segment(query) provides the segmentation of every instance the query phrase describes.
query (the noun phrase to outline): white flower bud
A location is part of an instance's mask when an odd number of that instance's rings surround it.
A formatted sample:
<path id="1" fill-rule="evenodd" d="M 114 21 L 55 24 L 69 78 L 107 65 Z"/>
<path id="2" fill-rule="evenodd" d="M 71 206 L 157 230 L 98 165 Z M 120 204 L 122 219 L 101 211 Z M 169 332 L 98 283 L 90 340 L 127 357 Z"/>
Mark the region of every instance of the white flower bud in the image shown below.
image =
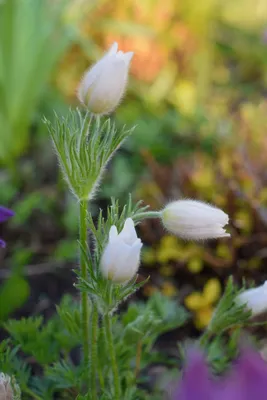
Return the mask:
<path id="1" fill-rule="evenodd" d="M 113 111 L 118 105 L 125 91 L 127 82 L 129 66 L 134 53 L 132 52 L 123 53 L 122 51 L 118 51 L 118 44 L 114 43 L 106 54 L 91 68 L 86 72 L 82 80 L 78 89 L 78 99 L 83 104 L 94 114 L 107 114 Z"/>
<path id="2" fill-rule="evenodd" d="M 248 289 L 241 293 L 237 296 L 236 303 L 240 305 L 244 305 L 248 308 L 247 309 L 251 311 L 253 316 L 255 316 L 267 311 L 267 281 L 265 281 L 265 283 L 259 287 Z"/>
<path id="3" fill-rule="evenodd" d="M 142 246 L 141 240 L 137 237 L 133 220 L 129 217 L 125 222 L 124 226 L 121 232 L 118 234 L 117 228 L 113 225 L 110 230 L 108 243 L 103 253 L 100 264 L 101 271 L 104 277 L 117 283 L 126 283 L 135 276 L 138 270 L 140 262 L 140 253 Z"/>
<path id="4" fill-rule="evenodd" d="M 11 385 L 11 379 L 9 376 L 2 373 L 0 373 L 0 400 L 12 400 L 13 398 L 13 393 Z"/>
<path id="5" fill-rule="evenodd" d="M 180 200 L 172 202 L 165 207 L 161 214 L 162 221 L 166 229 L 180 237 L 186 239 L 198 240 L 203 239 L 208 239 L 231 236 L 223 228 L 229 221 L 228 215 L 221 210 L 208 204 L 193 200 Z"/>

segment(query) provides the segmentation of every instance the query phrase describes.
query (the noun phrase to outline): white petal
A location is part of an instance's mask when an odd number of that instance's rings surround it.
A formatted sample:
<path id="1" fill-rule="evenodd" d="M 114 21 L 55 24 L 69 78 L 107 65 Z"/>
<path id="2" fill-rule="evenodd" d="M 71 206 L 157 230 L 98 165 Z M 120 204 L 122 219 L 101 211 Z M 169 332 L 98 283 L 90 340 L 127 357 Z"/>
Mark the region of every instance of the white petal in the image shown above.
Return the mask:
<path id="1" fill-rule="evenodd" d="M 132 219 L 128 218 L 125 222 L 123 229 L 118 236 L 116 227 L 112 226 L 109 233 L 109 241 L 105 248 L 100 261 L 100 268 L 104 277 L 118 283 L 125 283 L 134 277 L 139 267 L 140 261 L 140 253 L 142 246 L 142 242 L 136 235 L 134 224 Z M 132 242 L 129 244 L 126 242 Z"/>
<path id="2" fill-rule="evenodd" d="M 101 59 L 97 62 L 90 68 L 86 71 L 82 79 L 78 88 L 78 98 L 82 103 L 86 104 L 86 98 L 88 94 L 88 91 L 93 84 L 100 77 L 102 70 L 110 56 L 115 56 L 118 48 L 118 44 L 115 42 Z"/>
<path id="3" fill-rule="evenodd" d="M 127 66 L 129 66 L 130 63 L 134 54 L 134 52 L 128 52 L 123 54 L 123 58 Z"/>
<path id="4" fill-rule="evenodd" d="M 115 42 L 104 56 L 86 72 L 78 88 L 78 99 L 92 112 L 99 115 L 108 114 L 116 108 L 121 100 L 125 91 L 128 77 L 129 64 L 133 54 L 132 52 L 124 53 L 122 51 L 118 51 L 118 44 Z"/>
<path id="5" fill-rule="evenodd" d="M 115 225 L 111 226 L 109 233 L 109 241 L 113 241 L 114 240 L 118 237 L 118 233 L 117 229 Z"/>
<path id="6" fill-rule="evenodd" d="M 122 240 L 126 243 L 131 246 L 132 245 L 136 242 L 137 238 L 137 236 L 133 220 L 131 218 L 127 218 L 124 224 L 123 230 L 121 231 L 119 235 L 121 239 Z"/>
<path id="7" fill-rule="evenodd" d="M 114 274 L 116 273 L 117 269 L 120 269 L 121 264 L 125 265 L 125 261 L 129 253 L 130 247 L 124 243 L 117 237 L 116 239 L 108 243 L 102 255 L 100 265 L 101 271 L 104 276 L 109 279 L 113 279 Z"/>
<path id="8" fill-rule="evenodd" d="M 109 56 L 111 55 L 115 55 L 117 53 L 118 49 L 118 43 L 116 42 L 114 42 L 111 46 L 107 53 L 105 54 Z"/>
<path id="9" fill-rule="evenodd" d="M 189 219 L 193 219 L 195 224 L 203 221 L 207 223 L 210 221 L 216 221 L 224 225 L 228 224 L 228 215 L 221 210 L 213 206 L 207 204 L 192 200 L 181 200 L 176 202 L 171 203 L 166 207 L 173 216 L 181 219 L 181 224 L 183 220 L 184 221 L 188 221 Z"/>
<path id="10" fill-rule="evenodd" d="M 101 70 L 101 74 L 96 81 L 88 104 L 89 109 L 93 112 L 97 114 L 106 114 L 110 113 L 113 109 L 117 107 L 124 93 L 126 86 L 127 76 L 128 72 L 124 62 L 121 60 L 112 59 L 112 61 Z"/>

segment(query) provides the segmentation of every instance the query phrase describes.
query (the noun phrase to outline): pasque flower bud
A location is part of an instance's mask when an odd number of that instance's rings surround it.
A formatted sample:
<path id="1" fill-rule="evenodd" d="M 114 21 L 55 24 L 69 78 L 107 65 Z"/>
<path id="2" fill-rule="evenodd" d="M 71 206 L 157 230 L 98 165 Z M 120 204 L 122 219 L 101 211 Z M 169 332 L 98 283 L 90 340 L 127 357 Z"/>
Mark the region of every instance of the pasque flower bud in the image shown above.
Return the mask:
<path id="1" fill-rule="evenodd" d="M 106 54 L 90 69 L 86 72 L 82 80 L 78 89 L 78 98 L 93 114 L 107 114 L 113 111 L 118 105 L 125 91 L 127 82 L 129 66 L 134 52 L 123 53 L 122 51 L 118 51 L 118 44 L 114 43 Z"/>
<path id="2" fill-rule="evenodd" d="M 183 238 L 197 240 L 224 237 L 230 236 L 223 227 L 227 224 L 229 219 L 227 214 L 226 214 L 221 210 L 208 204 L 193 200 L 179 200 L 170 203 L 164 208 L 161 214 L 162 221 L 167 230 Z"/>
<path id="3" fill-rule="evenodd" d="M 124 226 L 121 232 L 118 234 L 117 228 L 113 225 L 110 230 L 108 243 L 103 253 L 100 264 L 101 271 L 104 277 L 118 283 L 126 283 L 135 276 L 138 270 L 140 262 L 140 253 L 142 246 L 141 240 L 137 237 L 133 220 L 129 217 L 125 222 Z"/>
<path id="4" fill-rule="evenodd" d="M 265 281 L 265 283 L 259 287 L 248 289 L 241 293 L 237 296 L 236 302 L 241 305 L 246 305 L 247 309 L 251 311 L 252 315 L 255 316 L 267 311 L 267 281 Z"/>

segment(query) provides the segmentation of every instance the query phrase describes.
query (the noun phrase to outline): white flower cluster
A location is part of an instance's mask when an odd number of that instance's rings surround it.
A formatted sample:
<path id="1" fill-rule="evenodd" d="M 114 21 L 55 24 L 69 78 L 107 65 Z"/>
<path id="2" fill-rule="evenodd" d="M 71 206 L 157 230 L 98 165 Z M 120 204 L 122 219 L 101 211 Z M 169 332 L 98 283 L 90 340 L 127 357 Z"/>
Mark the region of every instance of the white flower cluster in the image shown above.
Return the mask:
<path id="1" fill-rule="evenodd" d="M 224 227 L 228 222 L 228 215 L 221 210 L 207 204 L 192 200 L 182 200 L 173 202 L 166 206 L 163 211 L 158 213 L 166 229 L 183 238 L 195 240 L 228 237 L 231 235 L 225 231 Z M 133 220 L 128 218 L 125 223 L 123 230 L 118 234 L 117 228 L 112 225 L 109 235 L 109 240 L 101 259 L 101 269 L 103 276 L 117 283 L 126 283 L 135 276 L 138 270 L 140 262 L 140 253 L 142 245 L 141 241 L 137 237 Z"/>
<path id="2" fill-rule="evenodd" d="M 114 43 L 106 54 L 90 69 L 85 74 L 78 89 L 78 97 L 81 103 L 90 111 L 95 114 L 107 114 L 113 111 L 118 105 L 121 100 L 126 88 L 130 63 L 133 56 L 133 52 L 124 53 L 118 50 L 118 44 Z M 165 207 L 161 212 L 155 213 L 161 220 L 166 229 L 184 239 L 195 240 L 227 237 L 231 235 L 225 231 L 224 227 L 228 222 L 228 215 L 221 210 L 213 206 L 194 200 L 181 200 L 172 202 Z M 112 226 L 109 233 L 109 241 L 103 253 L 100 266 L 104 277 L 118 283 L 124 284 L 134 278 L 138 270 L 140 262 L 140 253 L 142 245 L 141 240 L 137 238 L 133 220 L 128 218 L 125 223 L 124 227 L 120 233 L 118 233 L 116 226 Z"/>

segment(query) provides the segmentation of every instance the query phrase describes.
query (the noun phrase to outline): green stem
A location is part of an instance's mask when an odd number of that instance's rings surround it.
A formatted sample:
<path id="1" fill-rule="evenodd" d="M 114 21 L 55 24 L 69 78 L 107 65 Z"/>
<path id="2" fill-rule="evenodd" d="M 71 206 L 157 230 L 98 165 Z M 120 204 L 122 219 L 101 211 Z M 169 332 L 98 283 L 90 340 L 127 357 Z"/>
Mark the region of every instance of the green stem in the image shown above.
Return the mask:
<path id="1" fill-rule="evenodd" d="M 160 218 L 161 216 L 161 212 L 159 211 L 146 211 L 148 212 L 137 213 L 137 214 L 133 216 L 133 220 L 136 221 L 137 221 L 149 218 L 153 219 L 154 218 Z"/>
<path id="2" fill-rule="evenodd" d="M 114 346 L 112 330 L 112 326 L 111 315 L 107 314 L 105 314 L 104 319 L 105 328 L 106 332 L 106 338 L 107 342 L 108 352 L 110 358 L 113 377 L 113 381 L 112 379 L 113 386 L 114 400 L 121 400 L 120 393 L 121 393 L 120 386 L 120 382 L 118 368 L 116 359 L 116 355 Z"/>
<path id="3" fill-rule="evenodd" d="M 89 363 L 89 301 L 88 296 L 86 292 L 81 292 L 81 314 L 82 320 L 83 342 L 83 355 L 85 363 Z M 87 214 L 86 216 L 87 210 L 87 204 L 86 200 L 80 200 L 80 224 L 79 229 L 80 243 L 83 248 L 87 248 L 87 226 L 86 222 Z M 82 250 L 80 254 L 80 259 L 81 277 L 86 280 L 87 278 L 87 274 L 86 261 L 82 252 Z"/>
<path id="4" fill-rule="evenodd" d="M 100 386 L 103 391 L 105 390 L 105 381 L 103 375 L 102 366 L 100 365 L 100 361 L 97 357 L 97 366 L 99 382 Z M 105 331 L 103 327 L 102 326 L 99 332 L 100 337 L 101 335 L 101 339 L 104 338 Z"/>
<path id="5" fill-rule="evenodd" d="M 23 392 L 27 393 L 28 394 L 33 398 L 37 400 L 42 400 L 41 397 L 40 397 L 29 388 L 24 388 Z"/>
<path id="6" fill-rule="evenodd" d="M 91 399 L 93 400 L 97 400 L 97 367 L 98 363 L 97 356 L 98 358 L 97 350 L 98 352 L 97 346 L 98 324 L 98 311 L 96 306 L 94 303 L 92 313 L 91 327 L 92 329 L 91 340 L 91 359 L 90 363 L 91 379 Z"/>

